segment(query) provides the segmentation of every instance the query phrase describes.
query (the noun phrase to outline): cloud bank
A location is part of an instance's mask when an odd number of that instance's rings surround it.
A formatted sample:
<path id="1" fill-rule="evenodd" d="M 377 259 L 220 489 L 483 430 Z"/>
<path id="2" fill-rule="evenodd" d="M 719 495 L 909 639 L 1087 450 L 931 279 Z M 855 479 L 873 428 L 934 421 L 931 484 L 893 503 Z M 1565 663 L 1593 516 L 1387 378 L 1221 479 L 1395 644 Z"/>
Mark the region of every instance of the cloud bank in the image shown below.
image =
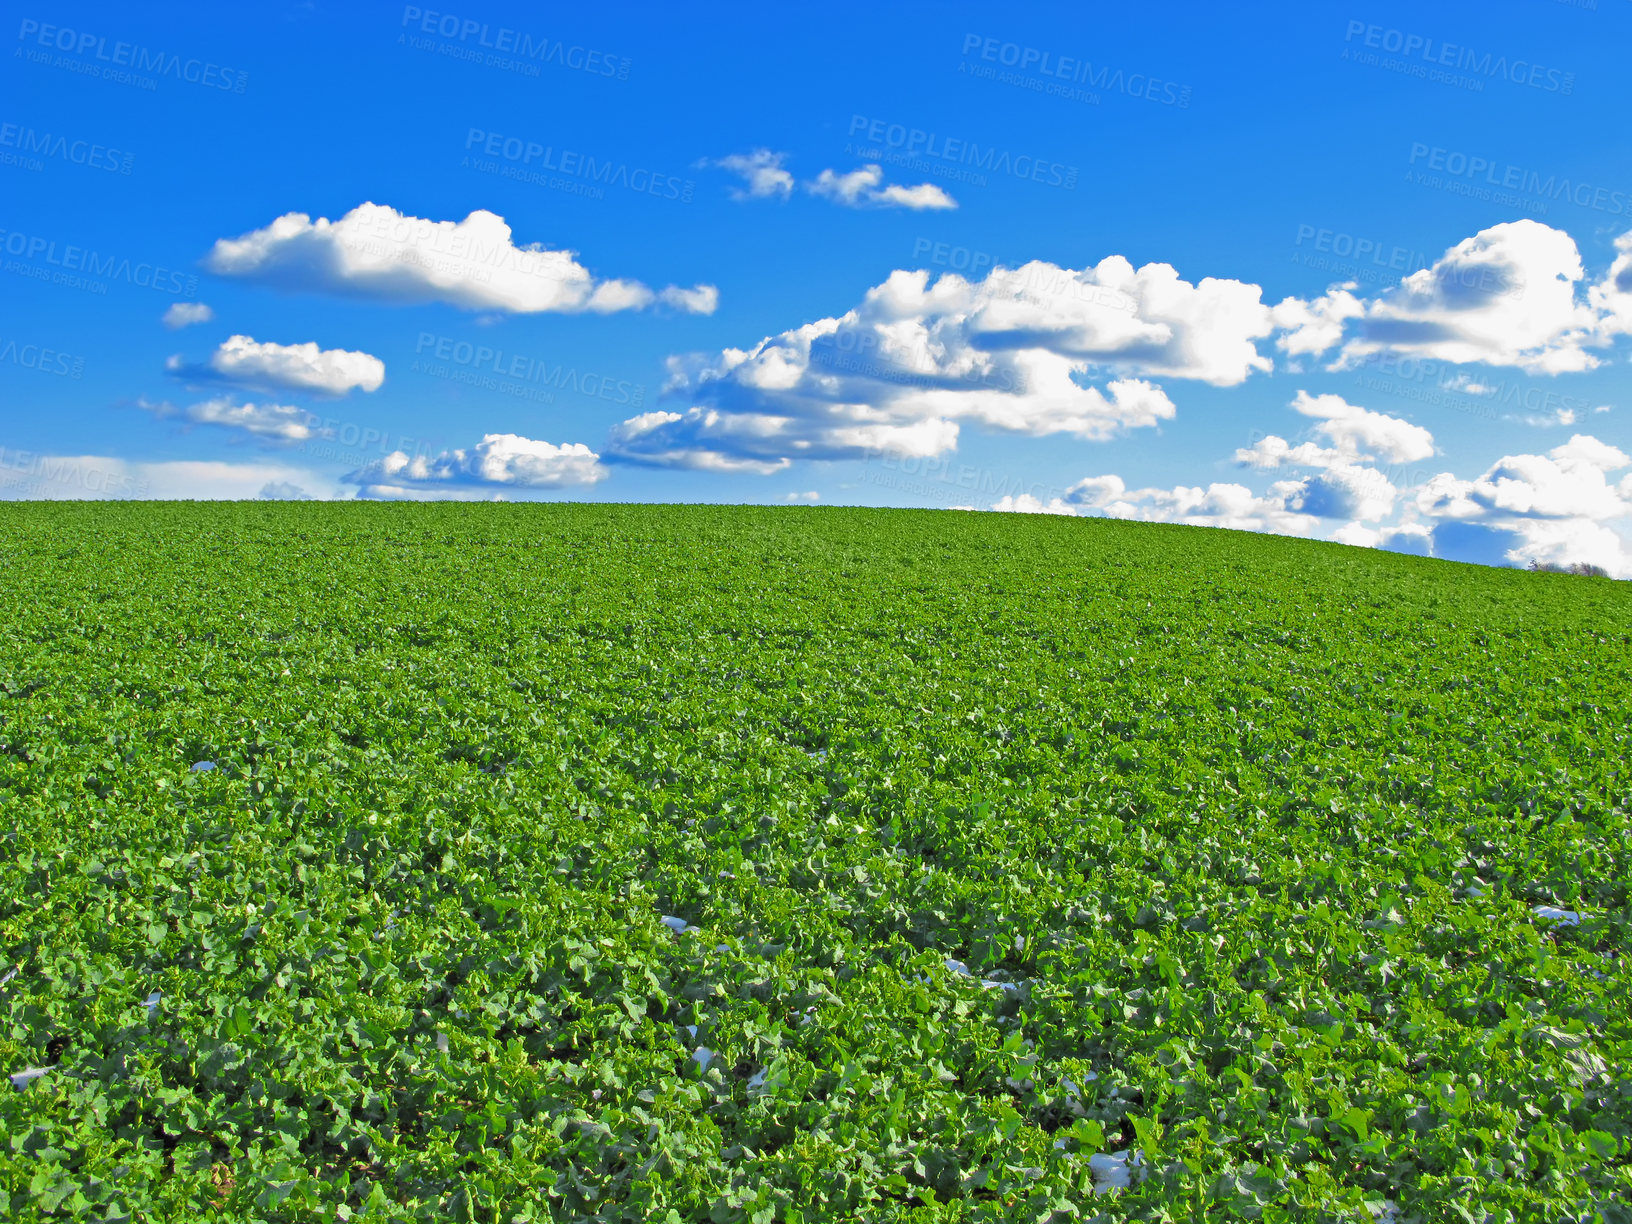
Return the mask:
<path id="1" fill-rule="evenodd" d="M 360 486 L 360 496 L 378 498 L 416 498 L 478 494 L 502 490 L 532 490 L 593 485 L 609 475 L 596 453 L 579 443 L 557 445 L 512 434 L 487 434 L 474 447 L 443 452 L 434 456 L 411 456 L 399 450 L 343 476 L 344 483 Z"/>
<path id="2" fill-rule="evenodd" d="M 999 431 L 1100 440 L 1170 419 L 1176 408 L 1155 378 L 1189 379 L 1229 387 L 1273 366 L 1255 344 L 1275 328 L 1258 286 L 1212 278 L 1191 284 L 1165 263 L 1136 267 L 1114 255 L 1077 272 L 1039 261 L 1013 269 L 995 267 L 981 280 L 902 269 L 868 292 L 855 309 L 762 339 L 753 347 L 671 359 L 666 394 L 691 401 L 683 410 L 645 413 L 614 429 L 609 454 L 621 460 L 716 471 L 778 471 L 796 459 L 844 459 L 876 453 L 922 457 L 952 449 L 965 420 Z"/>

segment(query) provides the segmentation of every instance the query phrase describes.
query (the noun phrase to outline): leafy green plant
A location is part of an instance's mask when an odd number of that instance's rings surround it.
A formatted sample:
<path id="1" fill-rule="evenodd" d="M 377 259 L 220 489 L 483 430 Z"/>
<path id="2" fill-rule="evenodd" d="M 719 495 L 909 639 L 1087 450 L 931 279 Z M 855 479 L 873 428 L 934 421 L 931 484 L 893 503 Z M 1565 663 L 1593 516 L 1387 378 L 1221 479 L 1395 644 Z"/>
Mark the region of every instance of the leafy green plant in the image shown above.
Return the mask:
<path id="1" fill-rule="evenodd" d="M 10 1219 L 799 1221 L 1632 1219 L 1627 793 L 1632 686 L 1628 589 L 1265 536 L 1155 525 L 929 512 L 688 507 L 102 503 L 0 506 L 0 1069 L 19 1084 L 0 1093 L 0 1213 Z"/>

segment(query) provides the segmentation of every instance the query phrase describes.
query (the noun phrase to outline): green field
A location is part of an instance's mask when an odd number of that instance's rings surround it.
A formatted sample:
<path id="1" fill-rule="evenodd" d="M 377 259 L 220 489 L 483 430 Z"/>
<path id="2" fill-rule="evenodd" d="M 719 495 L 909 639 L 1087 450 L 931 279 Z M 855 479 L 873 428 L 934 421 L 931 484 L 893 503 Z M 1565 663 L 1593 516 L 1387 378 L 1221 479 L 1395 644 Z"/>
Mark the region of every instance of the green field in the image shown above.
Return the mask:
<path id="1" fill-rule="evenodd" d="M 1632 585 L 1604 580 L 1481 568 L 1326 544 L 1197 528 L 957 512 L 613 506 L 129 504 L 0 506 L 0 1073 L 0 1218 L 31 1219 L 797 1221 L 1085 1220 L 1632 1221 L 1632 931 L 1628 907 Z M 1115 1190 L 1101 1156 L 1132 1151 L 1131 1187 Z"/>

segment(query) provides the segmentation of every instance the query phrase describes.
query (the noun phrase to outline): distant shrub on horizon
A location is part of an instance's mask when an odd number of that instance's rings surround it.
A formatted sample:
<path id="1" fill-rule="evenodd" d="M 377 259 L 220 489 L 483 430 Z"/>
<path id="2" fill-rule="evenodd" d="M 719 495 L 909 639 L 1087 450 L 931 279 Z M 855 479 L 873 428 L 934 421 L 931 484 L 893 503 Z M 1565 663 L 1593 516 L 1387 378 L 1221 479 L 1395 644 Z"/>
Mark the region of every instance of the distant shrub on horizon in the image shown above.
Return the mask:
<path id="1" fill-rule="evenodd" d="M 1528 567 L 1531 571 L 1568 574 L 1572 575 L 1603 578 L 1609 577 L 1608 572 L 1602 567 L 1583 562 L 1576 562 L 1566 566 L 1546 563 L 1533 559 Z"/>

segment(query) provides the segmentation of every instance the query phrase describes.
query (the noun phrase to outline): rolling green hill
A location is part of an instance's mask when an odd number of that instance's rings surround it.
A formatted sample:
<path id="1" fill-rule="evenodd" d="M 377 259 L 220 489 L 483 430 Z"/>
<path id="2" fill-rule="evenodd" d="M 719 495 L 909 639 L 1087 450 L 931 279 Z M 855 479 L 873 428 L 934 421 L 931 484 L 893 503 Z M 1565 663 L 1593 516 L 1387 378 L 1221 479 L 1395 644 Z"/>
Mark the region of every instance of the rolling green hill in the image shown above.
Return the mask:
<path id="1" fill-rule="evenodd" d="M 869 1221 L 908 1220 L 1632 1220 L 1632 936 L 1628 908 L 1632 586 L 1607 580 L 1501 570 L 1213 529 L 956 512 L 619 506 L 124 504 L 0 505 L 0 1073 L 0 1214 L 10 1219 Z"/>

